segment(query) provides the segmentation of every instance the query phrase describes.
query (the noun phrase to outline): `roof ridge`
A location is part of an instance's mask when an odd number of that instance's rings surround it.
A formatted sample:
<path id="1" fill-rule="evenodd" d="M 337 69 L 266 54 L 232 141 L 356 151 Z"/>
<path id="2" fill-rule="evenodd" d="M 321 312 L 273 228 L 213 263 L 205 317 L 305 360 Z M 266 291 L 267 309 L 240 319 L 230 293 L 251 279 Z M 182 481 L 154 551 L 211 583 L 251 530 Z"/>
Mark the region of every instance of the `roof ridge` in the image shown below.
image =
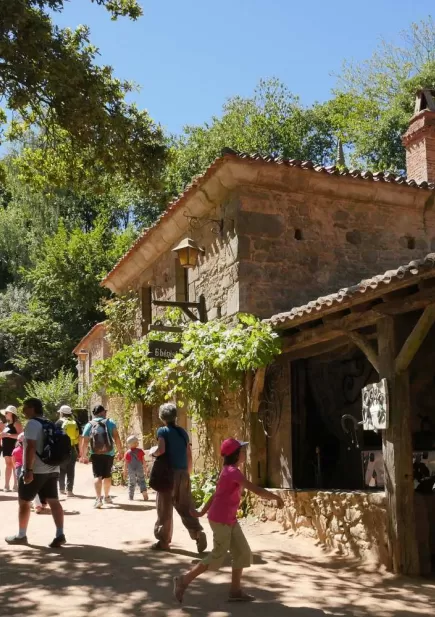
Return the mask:
<path id="1" fill-rule="evenodd" d="M 151 226 L 144 230 L 133 243 L 129 249 L 117 262 L 107 274 L 101 283 L 102 287 L 114 272 L 160 223 L 164 219 L 168 217 L 183 204 L 190 194 L 194 191 L 204 182 L 227 160 L 252 161 L 298 168 L 316 173 L 324 173 L 331 176 L 345 177 L 374 182 L 383 182 L 400 185 L 405 185 L 411 188 L 435 190 L 435 183 L 423 182 L 419 183 L 388 171 L 380 172 L 362 171 L 357 169 L 339 168 L 334 165 L 327 166 L 319 165 L 309 160 L 304 161 L 297 159 L 283 158 L 277 155 L 263 155 L 257 152 L 251 153 L 236 150 L 226 147 L 221 150 L 221 154 L 213 160 L 203 173 L 193 177 L 190 183 L 175 197 L 169 202 L 166 208 Z"/>

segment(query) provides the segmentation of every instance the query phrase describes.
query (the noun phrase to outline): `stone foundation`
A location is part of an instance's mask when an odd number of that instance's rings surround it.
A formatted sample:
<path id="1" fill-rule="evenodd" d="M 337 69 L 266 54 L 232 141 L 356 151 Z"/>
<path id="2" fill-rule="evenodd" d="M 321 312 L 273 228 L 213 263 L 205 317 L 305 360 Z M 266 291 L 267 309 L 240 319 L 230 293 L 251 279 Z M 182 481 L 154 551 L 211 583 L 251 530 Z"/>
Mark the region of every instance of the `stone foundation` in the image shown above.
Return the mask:
<path id="1" fill-rule="evenodd" d="M 257 499 L 253 511 L 264 521 L 276 521 L 293 534 L 315 539 L 326 548 L 335 550 L 339 554 L 352 556 L 365 560 L 375 561 L 381 565 L 389 566 L 386 525 L 386 506 L 384 493 L 321 491 L 304 491 L 278 490 L 285 503 L 283 510 L 278 510 L 273 502 Z"/>

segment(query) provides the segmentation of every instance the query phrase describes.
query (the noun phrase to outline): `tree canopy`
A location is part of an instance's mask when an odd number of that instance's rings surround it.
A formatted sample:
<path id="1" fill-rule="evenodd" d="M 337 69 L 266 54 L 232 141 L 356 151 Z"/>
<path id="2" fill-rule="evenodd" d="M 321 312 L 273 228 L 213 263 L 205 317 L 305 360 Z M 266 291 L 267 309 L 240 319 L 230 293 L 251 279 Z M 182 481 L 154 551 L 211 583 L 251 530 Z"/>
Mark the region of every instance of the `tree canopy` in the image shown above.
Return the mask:
<path id="1" fill-rule="evenodd" d="M 186 126 L 181 136 L 172 139 L 172 157 L 167 167 L 166 178 L 169 193 L 174 194 L 180 191 L 196 175 L 200 173 L 227 147 L 240 151 L 255 152 L 265 155 L 273 154 L 287 158 L 310 159 L 322 164 L 332 161 L 336 138 L 328 119 L 320 110 L 319 106 L 306 107 L 302 105 L 299 98 L 277 79 L 261 80 L 251 97 L 232 97 L 224 104 L 221 117 L 213 117 L 210 121 L 198 126 Z"/>
<path id="2" fill-rule="evenodd" d="M 75 190 L 86 185 L 100 192 L 104 190 L 109 176 L 115 175 L 140 187 L 145 191 L 158 187 L 167 152 L 161 128 L 154 123 L 147 112 L 126 101 L 126 94 L 134 89 L 133 83 L 115 78 L 111 67 L 96 64 L 98 49 L 90 43 L 90 31 L 85 25 L 73 30 L 56 26 L 49 12 L 60 12 L 64 9 L 65 0 L 3 0 L 0 4 L 0 99 L 4 101 L 11 117 L 6 135 L 9 140 L 20 140 L 31 128 L 37 131 L 37 138 L 30 147 L 27 143 L 21 152 L 22 172 L 26 174 L 29 181 L 46 181 L 51 185 L 72 186 Z M 137 0 L 94 0 L 109 11 L 114 19 L 124 16 L 136 19 L 142 14 Z M 7 121 L 4 112 L 0 120 Z"/>
<path id="3" fill-rule="evenodd" d="M 400 33 L 399 44 L 394 44 L 383 39 L 371 57 L 360 63 L 345 61 L 332 98 L 322 106 L 323 112 L 333 131 L 347 144 L 352 164 L 360 167 L 376 171 L 391 170 L 404 173 L 405 169 L 405 152 L 401 140 L 413 112 L 416 90 L 423 88 L 435 88 L 435 21 L 429 16 L 426 20 L 416 23 L 412 23 L 408 29 Z"/>
<path id="4" fill-rule="evenodd" d="M 405 171 L 405 154 L 401 140 L 413 111 L 415 90 L 421 87 L 435 88 L 435 24 L 432 18 L 409 27 L 396 46 L 383 41 L 371 58 L 361 63 L 345 63 L 329 101 L 306 105 L 278 79 L 262 80 L 250 96 L 234 96 L 224 103 L 221 114 L 201 124 L 185 127 L 180 135 L 167 136 L 146 114 L 125 101 L 134 84 L 117 80 L 111 68 L 97 65 L 97 50 L 91 45 L 87 27 L 74 31 L 56 27 L 52 14 L 63 9 L 66 0 L 4 0 L 0 4 L 0 96 L 8 113 L 0 118 L 10 123 L 2 138 L 12 140 L 13 148 L 2 160 L 3 176 L 0 186 L 0 370 L 16 369 L 31 379 L 50 380 L 60 369 L 73 367 L 72 349 L 94 324 L 105 317 L 102 306 L 109 293 L 98 285 L 142 229 L 153 223 L 167 202 L 208 166 L 226 148 L 288 158 L 309 159 L 320 164 L 334 163 L 338 137 L 345 143 L 347 164 L 374 170 Z M 142 13 L 136 0 L 93 0 L 114 17 L 138 19 Z M 105 304 L 109 314 L 118 304 Z"/>

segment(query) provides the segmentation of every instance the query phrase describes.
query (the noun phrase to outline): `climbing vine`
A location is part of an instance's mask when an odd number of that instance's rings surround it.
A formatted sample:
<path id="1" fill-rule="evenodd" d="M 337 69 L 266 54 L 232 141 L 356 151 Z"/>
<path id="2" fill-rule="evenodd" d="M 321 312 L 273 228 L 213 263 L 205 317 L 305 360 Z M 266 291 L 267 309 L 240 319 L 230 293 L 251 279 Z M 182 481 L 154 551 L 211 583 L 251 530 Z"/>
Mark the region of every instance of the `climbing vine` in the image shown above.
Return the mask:
<path id="1" fill-rule="evenodd" d="M 110 358 L 98 362 L 94 368 L 93 387 L 96 391 L 104 389 L 108 395 L 123 397 L 131 405 L 140 401 L 148 405 L 154 405 L 166 400 L 177 400 L 180 405 L 186 404 L 191 415 L 204 422 L 218 414 L 223 394 L 229 390 L 234 391 L 242 387 L 244 374 L 269 364 L 280 351 L 280 341 L 269 325 L 250 315 L 240 313 L 236 324 L 230 326 L 222 320 L 215 320 L 208 323 L 193 322 L 188 324 L 181 333 L 152 333 L 147 337 L 124 346 Z M 155 339 L 182 343 L 181 351 L 170 362 L 148 358 L 149 341 Z M 171 314 L 172 324 L 180 316 Z"/>

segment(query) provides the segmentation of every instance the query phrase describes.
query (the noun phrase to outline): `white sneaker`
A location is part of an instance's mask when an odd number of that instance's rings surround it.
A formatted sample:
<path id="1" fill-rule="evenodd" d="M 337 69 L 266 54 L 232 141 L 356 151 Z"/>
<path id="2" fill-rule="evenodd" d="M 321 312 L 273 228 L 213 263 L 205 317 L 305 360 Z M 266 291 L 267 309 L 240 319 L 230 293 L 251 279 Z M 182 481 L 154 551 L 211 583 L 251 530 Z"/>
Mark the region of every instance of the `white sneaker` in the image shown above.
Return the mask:
<path id="1" fill-rule="evenodd" d="M 112 505 L 113 503 L 113 498 L 110 496 L 106 496 L 108 497 L 104 497 L 104 504 L 107 505 Z"/>
<path id="2" fill-rule="evenodd" d="M 98 509 L 102 508 L 103 504 L 103 502 L 102 498 L 96 498 L 94 505 L 94 508 Z"/>

